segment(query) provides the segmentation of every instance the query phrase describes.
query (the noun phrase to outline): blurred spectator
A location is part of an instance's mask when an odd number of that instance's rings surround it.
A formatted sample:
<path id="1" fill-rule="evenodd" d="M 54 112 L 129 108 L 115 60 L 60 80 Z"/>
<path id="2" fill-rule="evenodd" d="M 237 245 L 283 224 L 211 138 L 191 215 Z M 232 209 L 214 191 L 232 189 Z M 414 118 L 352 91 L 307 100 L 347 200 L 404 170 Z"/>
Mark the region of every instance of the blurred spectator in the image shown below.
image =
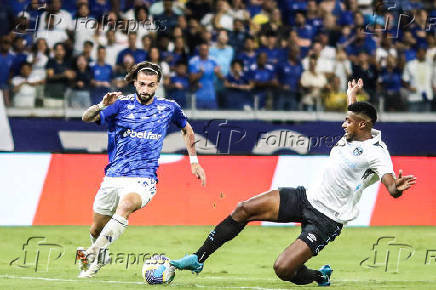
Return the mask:
<path id="1" fill-rule="evenodd" d="M 62 8 L 62 0 L 52 0 L 48 2 L 48 7 L 47 11 L 43 12 L 40 18 L 39 26 L 38 26 L 40 30 L 46 30 L 44 29 L 55 31 L 61 31 L 65 32 L 73 27 L 73 23 L 71 14 L 67 11 Z M 49 43 L 54 42 L 59 42 L 64 40 L 54 38 L 53 40 L 49 40 L 48 39 Z"/>
<path id="2" fill-rule="evenodd" d="M 46 75 L 46 66 L 49 60 L 49 49 L 46 40 L 43 38 L 38 38 L 32 49 L 32 53 L 28 55 L 27 62 L 32 63 L 32 71 L 30 77 L 38 81 L 45 83 Z M 41 83 L 41 85 L 36 86 L 37 94 L 37 100 L 43 101 L 43 97 L 44 87 Z"/>
<path id="3" fill-rule="evenodd" d="M 168 58 L 170 67 L 174 67 L 177 62 L 181 61 L 186 63 L 188 58 L 188 56 L 187 52 L 185 48 L 185 42 L 183 38 L 184 37 L 176 37 L 174 41 L 174 48 L 172 52 L 170 52 Z"/>
<path id="4" fill-rule="evenodd" d="M 321 12 L 319 9 L 317 1 L 313 0 L 308 0 L 307 3 L 306 20 L 306 24 L 313 28 L 316 34 L 321 29 L 323 25 L 323 21 L 321 17 L 320 18 Z"/>
<path id="5" fill-rule="evenodd" d="M 59 22 L 60 16 L 56 16 L 56 17 L 51 14 L 44 12 L 41 17 L 45 17 L 44 23 L 41 19 L 42 25 L 40 22 L 39 28 L 40 30 L 37 35 L 46 39 L 49 46 L 49 48 L 53 49 L 55 44 L 59 42 L 65 42 L 68 40 L 68 36 L 66 31 L 67 30 L 59 28 L 55 28 L 56 24 L 55 20 Z M 58 1 L 60 0 L 55 0 Z"/>
<path id="6" fill-rule="evenodd" d="M 326 35 L 321 33 L 319 38 L 323 41 L 314 41 L 308 55 L 302 61 L 304 70 L 308 70 L 309 64 L 309 60 L 310 56 L 315 55 L 317 58 L 317 64 L 316 71 L 324 73 L 329 74 L 334 72 L 334 67 L 336 55 L 336 51 L 334 48 L 327 45 L 328 41 Z"/>
<path id="7" fill-rule="evenodd" d="M 130 31 L 128 35 L 128 47 L 120 51 L 120 52 L 117 57 L 117 65 L 121 65 L 122 63 L 123 58 L 125 54 L 130 54 L 134 57 L 135 61 L 135 63 L 138 63 L 147 59 L 148 56 L 145 50 L 136 47 L 136 41 L 137 35 L 135 31 Z"/>
<path id="8" fill-rule="evenodd" d="M 163 25 L 167 31 L 172 31 L 173 29 L 177 24 L 178 19 L 177 18 L 177 14 L 174 12 L 173 7 L 173 1 L 171 0 L 163 0 L 163 12 L 160 14 L 154 15 L 154 21 L 158 22 L 160 24 L 158 25 Z"/>
<path id="9" fill-rule="evenodd" d="M 232 47 L 228 45 L 228 38 L 226 30 L 219 30 L 217 36 L 217 40 L 216 44 L 209 48 L 209 53 L 210 57 L 215 59 L 215 60 L 220 67 L 221 68 L 221 72 L 223 76 L 227 76 L 230 69 L 231 61 L 232 61 L 234 52 Z"/>
<path id="10" fill-rule="evenodd" d="M 193 53 L 200 43 L 200 37 L 202 30 L 202 28 L 199 23 L 196 19 L 190 19 L 188 22 L 188 29 L 186 33 L 186 43 L 188 47 L 189 51 L 190 54 L 193 55 Z"/>
<path id="11" fill-rule="evenodd" d="M 163 97 L 165 97 L 165 89 L 163 84 L 166 82 L 169 75 L 170 71 L 168 63 L 160 58 L 160 52 L 158 48 L 156 47 L 152 47 L 150 51 L 150 62 L 158 64 L 161 68 L 162 74 L 161 84 L 156 91 L 156 95 Z"/>
<path id="12" fill-rule="evenodd" d="M 235 53 L 240 53 L 244 48 L 244 42 L 247 37 L 249 37 L 249 33 L 245 28 L 244 23 L 239 19 L 235 19 L 234 22 L 234 27 L 233 31 L 229 33 L 229 42 L 230 46 L 234 49 Z"/>
<path id="13" fill-rule="evenodd" d="M 115 68 L 116 64 L 117 57 L 120 52 L 123 48 L 123 46 L 116 42 L 116 35 L 115 31 L 109 29 L 106 33 L 106 45 L 105 43 L 106 51 L 106 62 L 114 68 Z"/>
<path id="14" fill-rule="evenodd" d="M 352 78 L 357 79 L 361 77 L 365 85 L 364 90 L 369 97 L 371 103 L 375 104 L 379 101 L 376 98 L 376 91 L 377 71 L 376 67 L 371 63 L 369 59 L 368 54 L 361 50 L 357 57 L 357 64 L 352 65 Z"/>
<path id="15" fill-rule="evenodd" d="M 44 95 L 44 106 L 49 107 L 62 107 L 64 104 L 66 85 L 70 80 L 74 79 L 75 75 L 70 61 L 65 58 L 66 52 L 65 45 L 62 43 L 56 43 L 54 46 L 54 58 L 50 58 L 46 66 L 47 76 L 47 81 L 45 86 Z"/>
<path id="16" fill-rule="evenodd" d="M 133 56 L 130 54 L 125 54 L 123 60 L 122 64 L 116 72 L 113 82 L 115 87 L 115 90 L 123 93 L 123 95 L 133 94 L 136 92 L 134 87 L 132 83 L 128 83 L 124 78 L 130 69 L 135 63 Z"/>
<path id="17" fill-rule="evenodd" d="M 199 22 L 203 16 L 207 14 L 211 10 L 210 1 L 206 0 L 190 0 L 192 1 L 187 1 L 186 6 L 185 13 L 188 18 L 193 19 Z"/>
<path id="18" fill-rule="evenodd" d="M 187 64 L 184 60 L 180 60 L 175 63 L 175 67 L 174 71 L 170 77 L 167 81 L 166 86 L 167 92 L 167 96 L 173 99 L 183 108 L 187 108 L 190 85 L 189 78 L 187 72 Z"/>
<path id="19" fill-rule="evenodd" d="M 275 32 L 270 32 L 267 36 L 265 45 L 257 49 L 256 54 L 265 53 L 267 54 L 268 62 L 269 63 L 274 65 L 278 64 L 281 60 L 282 56 L 282 51 L 278 48 L 277 37 L 277 36 Z"/>
<path id="20" fill-rule="evenodd" d="M 115 1 L 105 0 L 90 0 L 90 5 L 91 11 L 93 16 L 98 19 L 99 18 L 106 13 L 106 12 L 111 11 L 112 7 L 111 3 Z"/>
<path id="21" fill-rule="evenodd" d="M 430 111 L 431 107 L 431 102 L 433 99 L 433 87 L 436 86 L 436 78 L 433 74 L 434 69 L 431 64 L 426 61 L 426 50 L 420 47 L 417 51 L 417 59 L 409 61 L 406 63 L 402 77 L 404 82 L 404 86 L 407 90 L 408 102 L 409 110 L 415 112 L 421 112 Z"/>
<path id="22" fill-rule="evenodd" d="M 136 33 L 137 31 L 137 39 L 136 46 L 138 47 L 142 47 L 142 41 L 144 37 L 150 33 L 152 29 L 156 29 L 156 28 L 153 24 L 151 17 L 149 17 L 148 8 L 144 5 L 140 5 L 142 6 L 137 6 L 135 9 L 135 17 L 137 28 Z M 146 51 L 147 49 L 143 47 Z"/>
<path id="23" fill-rule="evenodd" d="M 145 51 L 148 55 L 150 51 L 153 44 L 153 40 L 151 36 L 152 35 L 144 35 L 141 42 L 141 46 L 144 51 Z"/>
<path id="24" fill-rule="evenodd" d="M 26 48 L 26 49 L 31 47 L 33 45 L 34 35 L 33 31 L 35 30 L 35 26 L 31 27 L 30 24 L 30 17 L 29 13 L 23 11 L 18 15 L 17 16 L 15 22 L 14 33 L 16 37 L 20 37 L 24 39 L 24 44 Z"/>
<path id="25" fill-rule="evenodd" d="M 88 41 L 88 40 L 83 43 L 83 49 L 81 55 L 83 55 L 86 59 L 88 64 L 92 65 L 94 63 L 94 59 L 92 56 L 93 54 L 94 44 L 92 41 Z M 76 64 L 72 65 L 75 66 L 75 65 Z"/>
<path id="26" fill-rule="evenodd" d="M 10 52 L 11 42 L 11 38 L 8 36 L 1 37 L 0 50 L 0 67 L 2 68 L 0 71 L 0 88 L 3 92 L 4 104 L 9 107 L 10 103 L 9 81 L 11 73 L 11 69 L 13 64 L 14 59 L 14 55 Z"/>
<path id="27" fill-rule="evenodd" d="M 352 66 L 351 61 L 347 59 L 347 56 L 344 50 L 340 48 L 338 48 L 336 54 L 336 59 L 334 63 L 334 74 L 338 81 L 337 91 L 341 93 L 345 93 L 347 89 L 347 82 L 350 78 L 352 74 Z"/>
<path id="28" fill-rule="evenodd" d="M 279 110 L 298 110 L 298 103 L 300 87 L 300 81 L 303 69 L 297 58 L 297 56 L 294 50 L 290 49 L 288 52 L 288 59 L 284 62 L 280 64 L 278 68 L 277 75 L 280 86 L 278 93 L 274 101 L 274 109 Z"/>
<path id="29" fill-rule="evenodd" d="M 91 92 L 91 103 L 95 104 L 100 102 L 103 96 L 111 89 L 112 75 L 112 66 L 106 63 L 106 48 L 103 46 L 99 46 L 97 50 L 97 60 L 95 65 L 91 66 L 91 85 L 93 88 Z"/>
<path id="30" fill-rule="evenodd" d="M 228 2 L 223 0 L 218 0 L 216 3 L 216 13 L 213 20 L 214 28 L 217 30 L 224 29 L 230 31 L 234 30 L 233 29 L 233 16 L 232 11 Z"/>
<path id="31" fill-rule="evenodd" d="M 25 43 L 23 38 L 18 36 L 13 41 L 13 47 L 14 59 L 11 70 L 13 76 L 20 74 L 21 69 L 21 65 L 27 60 L 28 54 L 25 50 Z"/>
<path id="32" fill-rule="evenodd" d="M 381 40 L 380 45 L 376 50 L 376 62 L 378 66 L 386 66 L 387 64 L 387 59 L 390 55 L 396 58 L 398 57 L 397 51 L 393 46 L 392 42 L 392 38 L 387 36 L 388 35 L 384 35 Z"/>
<path id="33" fill-rule="evenodd" d="M 224 83 L 226 90 L 225 94 L 226 98 L 225 104 L 227 109 L 239 110 L 243 109 L 247 110 L 253 108 L 253 99 L 250 92 L 254 85 L 249 79 L 248 75 L 243 69 L 243 62 L 240 60 L 233 60 L 231 64 L 231 69 Z"/>
<path id="34" fill-rule="evenodd" d="M 254 106 L 258 109 L 265 109 L 267 102 L 267 98 L 272 95 L 272 90 L 276 88 L 278 84 L 277 81 L 273 65 L 268 64 L 268 56 L 264 51 L 258 54 L 256 63 L 250 67 L 250 79 L 254 84 L 254 88 L 253 93 L 255 96 L 255 102 Z"/>
<path id="35" fill-rule="evenodd" d="M 322 108 L 322 102 L 321 97 L 322 89 L 326 87 L 327 83 L 327 79 L 323 73 L 318 73 L 316 70 L 317 60 L 315 55 L 312 55 L 309 59 L 309 68 L 302 73 L 301 80 L 301 86 L 304 88 L 301 102 L 303 106 L 303 109 L 308 111 L 321 110 Z"/>
<path id="36" fill-rule="evenodd" d="M 200 109 L 217 109 L 216 94 L 215 88 L 214 84 L 216 75 L 219 79 L 223 79 L 222 73 L 220 68 L 214 59 L 210 58 L 209 53 L 209 45 L 206 43 L 204 43 L 199 46 L 198 51 L 198 56 L 194 56 L 189 62 L 189 70 L 191 83 L 194 83 L 197 88 L 195 92 L 196 96 L 196 107 Z"/>
<path id="37" fill-rule="evenodd" d="M 361 27 L 357 28 L 355 37 L 353 42 L 347 47 L 346 48 L 347 53 L 351 55 L 357 55 L 361 52 L 364 52 L 372 56 L 375 56 L 376 44 L 375 40 L 371 34 L 365 32 L 364 27 Z"/>
<path id="38" fill-rule="evenodd" d="M 31 75 L 32 69 L 32 64 L 25 62 L 21 64 L 20 75 L 13 77 L 11 82 L 13 90 L 13 107 L 34 107 L 37 95 L 37 91 L 36 87 L 41 85 L 45 82 L 43 80 L 39 80 Z"/>
<path id="39" fill-rule="evenodd" d="M 0 27 L 0 37 L 7 35 L 8 35 L 14 26 L 15 19 L 15 15 L 9 4 L 3 2 L 0 11 L 0 23 L 3 23 Z"/>
<path id="40" fill-rule="evenodd" d="M 245 9 L 245 5 L 243 0 L 232 0 L 231 2 L 229 14 L 232 15 L 233 19 L 237 19 L 243 21 L 247 21 L 250 19 L 250 15 L 248 11 Z"/>
<path id="41" fill-rule="evenodd" d="M 251 66 L 256 64 L 256 59 L 255 42 L 254 38 L 250 37 L 247 37 L 244 42 L 244 47 L 243 51 L 239 53 L 236 57 L 236 59 L 242 60 L 244 65 L 244 70 L 247 71 L 249 70 Z"/>
<path id="42" fill-rule="evenodd" d="M 231 12 L 229 4 L 224 0 L 217 0 L 215 7 L 215 11 L 211 10 L 201 19 L 201 25 L 205 27 L 207 31 L 226 29 L 224 30 L 233 31 L 233 16 Z"/>
<path id="43" fill-rule="evenodd" d="M 397 59 L 391 55 L 386 58 L 386 65 L 380 72 L 378 78 L 379 89 L 384 98 L 386 111 L 400 111 L 404 110 L 403 102 L 400 94 L 400 90 L 402 86 L 401 80 L 402 80 L 401 72 L 396 65 Z"/>
<path id="44" fill-rule="evenodd" d="M 90 11 L 87 3 L 83 3 L 78 6 L 76 18 L 72 22 L 72 26 L 69 30 L 73 31 L 74 37 L 74 41 L 73 54 L 76 55 L 82 53 L 83 47 L 85 41 L 93 41 L 95 30 L 97 25 L 95 20 L 92 22 L 93 18 L 89 18 L 90 14 Z"/>
<path id="45" fill-rule="evenodd" d="M 76 60 L 75 78 L 72 82 L 72 90 L 69 101 L 69 106 L 73 108 L 86 108 L 91 105 L 90 92 L 90 86 L 92 77 L 91 73 L 87 59 L 83 55 L 79 55 Z"/>

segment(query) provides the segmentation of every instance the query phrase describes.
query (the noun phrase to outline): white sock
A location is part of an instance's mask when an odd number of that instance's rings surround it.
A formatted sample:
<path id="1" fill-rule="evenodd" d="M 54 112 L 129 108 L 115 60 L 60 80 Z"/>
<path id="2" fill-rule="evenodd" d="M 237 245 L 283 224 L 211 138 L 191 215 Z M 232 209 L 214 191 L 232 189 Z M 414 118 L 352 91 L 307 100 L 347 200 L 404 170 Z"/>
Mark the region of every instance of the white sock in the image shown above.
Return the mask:
<path id="1" fill-rule="evenodd" d="M 91 233 L 90 235 L 91 245 L 94 244 L 97 239 L 98 238 L 95 238 Z"/>
<path id="2" fill-rule="evenodd" d="M 114 214 L 109 222 L 105 226 L 101 232 L 99 236 L 91 246 L 86 251 L 88 255 L 94 255 L 94 257 L 107 248 L 110 244 L 117 240 L 128 226 L 128 220 L 121 216 Z M 93 259 L 93 257 L 89 258 Z"/>

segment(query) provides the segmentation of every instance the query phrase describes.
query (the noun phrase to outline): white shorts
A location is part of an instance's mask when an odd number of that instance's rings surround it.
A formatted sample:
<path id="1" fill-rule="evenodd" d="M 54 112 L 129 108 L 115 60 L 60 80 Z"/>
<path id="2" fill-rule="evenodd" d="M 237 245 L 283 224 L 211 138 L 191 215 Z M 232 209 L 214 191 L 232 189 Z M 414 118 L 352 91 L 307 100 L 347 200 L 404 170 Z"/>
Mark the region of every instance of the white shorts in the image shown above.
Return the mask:
<path id="1" fill-rule="evenodd" d="M 140 195 L 142 200 L 141 208 L 145 206 L 152 198 L 156 192 L 156 180 L 149 178 L 125 177 L 104 177 L 103 181 L 95 197 L 93 208 L 94 212 L 99 214 L 111 216 L 115 213 L 120 199 L 125 195 L 132 192 Z"/>

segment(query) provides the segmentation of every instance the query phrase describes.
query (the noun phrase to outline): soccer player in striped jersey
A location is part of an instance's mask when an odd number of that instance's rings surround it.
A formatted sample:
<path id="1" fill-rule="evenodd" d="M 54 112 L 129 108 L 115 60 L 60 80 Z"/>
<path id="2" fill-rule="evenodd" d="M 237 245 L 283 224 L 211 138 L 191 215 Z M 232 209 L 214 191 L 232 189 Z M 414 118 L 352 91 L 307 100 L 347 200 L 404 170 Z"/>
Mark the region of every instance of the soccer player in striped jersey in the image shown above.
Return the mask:
<path id="1" fill-rule="evenodd" d="M 130 214 L 143 207 L 152 199 L 156 191 L 158 161 L 168 127 L 172 123 L 180 128 L 190 157 L 192 173 L 200 180 L 204 187 L 206 180 L 205 172 L 198 162 L 195 147 L 194 132 L 181 108 L 176 102 L 155 96 L 155 92 L 159 85 L 162 75 L 160 67 L 156 64 L 144 61 L 133 66 L 125 77 L 126 81 L 134 83 L 136 94 L 124 96 L 117 92 L 107 93 L 98 105 L 93 105 L 84 112 L 82 119 L 86 122 L 95 122 L 108 127 L 108 148 L 109 162 L 105 169 L 105 176 L 99 190 L 96 195 L 93 207 L 94 212 L 93 223 L 90 229 L 92 244 L 87 250 L 79 247 L 77 254 L 81 268 L 80 277 L 93 277 L 105 263 L 107 257 L 106 250 L 110 244 L 117 240 L 127 227 Z"/>
<path id="2" fill-rule="evenodd" d="M 363 83 L 361 79 L 348 83 L 347 97 L 348 101 L 348 110 L 342 126 L 345 130 L 345 134 L 332 150 L 322 177 L 306 191 L 305 187 L 289 188 L 281 188 L 260 194 L 238 204 L 234 211 L 211 231 L 204 243 L 195 253 L 170 262 L 175 268 L 190 270 L 197 273 L 202 271 L 205 260 L 214 252 L 226 242 L 231 240 L 239 234 L 249 221 L 296 222 L 300 222 L 302 231 L 298 238 L 287 247 L 277 258 L 273 267 L 279 279 L 301 285 L 317 282 L 319 286 L 329 286 L 332 270 L 329 265 L 324 265 L 318 270 L 308 269 L 304 264 L 311 258 L 317 255 L 325 246 L 339 235 L 344 224 L 358 216 L 357 204 L 364 189 L 379 180 L 385 185 L 391 196 L 398 198 L 417 181 L 413 175 L 403 176 L 401 169 L 397 179 L 394 173 L 391 159 L 386 146 L 381 139 L 381 132 L 372 128 L 377 119 L 376 110 L 371 104 L 364 102 L 357 102 L 356 95 L 358 90 L 363 87 Z"/>

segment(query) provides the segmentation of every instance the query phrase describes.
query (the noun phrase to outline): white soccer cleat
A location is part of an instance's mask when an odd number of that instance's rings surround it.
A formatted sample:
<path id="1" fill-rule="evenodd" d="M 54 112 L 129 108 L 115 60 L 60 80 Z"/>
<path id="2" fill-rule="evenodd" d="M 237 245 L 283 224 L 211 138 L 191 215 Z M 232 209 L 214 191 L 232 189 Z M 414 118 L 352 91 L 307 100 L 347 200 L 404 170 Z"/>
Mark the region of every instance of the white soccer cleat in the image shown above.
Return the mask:
<path id="1" fill-rule="evenodd" d="M 89 278 L 94 277 L 99 270 L 104 266 L 111 263 L 112 259 L 109 254 L 108 255 L 109 249 L 105 250 L 105 255 L 99 259 L 95 259 L 91 264 L 87 264 L 90 266 L 86 269 L 82 270 L 79 274 L 78 278 Z M 102 263 L 98 260 L 102 260 L 103 259 Z"/>
<path id="2" fill-rule="evenodd" d="M 96 262 L 95 262 L 90 265 L 88 270 L 82 271 L 80 273 L 78 277 L 81 278 L 90 278 L 94 277 L 99 270 L 104 266 L 104 264 Z"/>
<path id="3" fill-rule="evenodd" d="M 82 247 L 78 247 L 76 251 L 76 257 L 78 258 L 79 264 L 79 269 L 82 271 L 86 271 L 89 267 L 89 261 L 87 257 L 87 254 L 84 248 Z"/>

